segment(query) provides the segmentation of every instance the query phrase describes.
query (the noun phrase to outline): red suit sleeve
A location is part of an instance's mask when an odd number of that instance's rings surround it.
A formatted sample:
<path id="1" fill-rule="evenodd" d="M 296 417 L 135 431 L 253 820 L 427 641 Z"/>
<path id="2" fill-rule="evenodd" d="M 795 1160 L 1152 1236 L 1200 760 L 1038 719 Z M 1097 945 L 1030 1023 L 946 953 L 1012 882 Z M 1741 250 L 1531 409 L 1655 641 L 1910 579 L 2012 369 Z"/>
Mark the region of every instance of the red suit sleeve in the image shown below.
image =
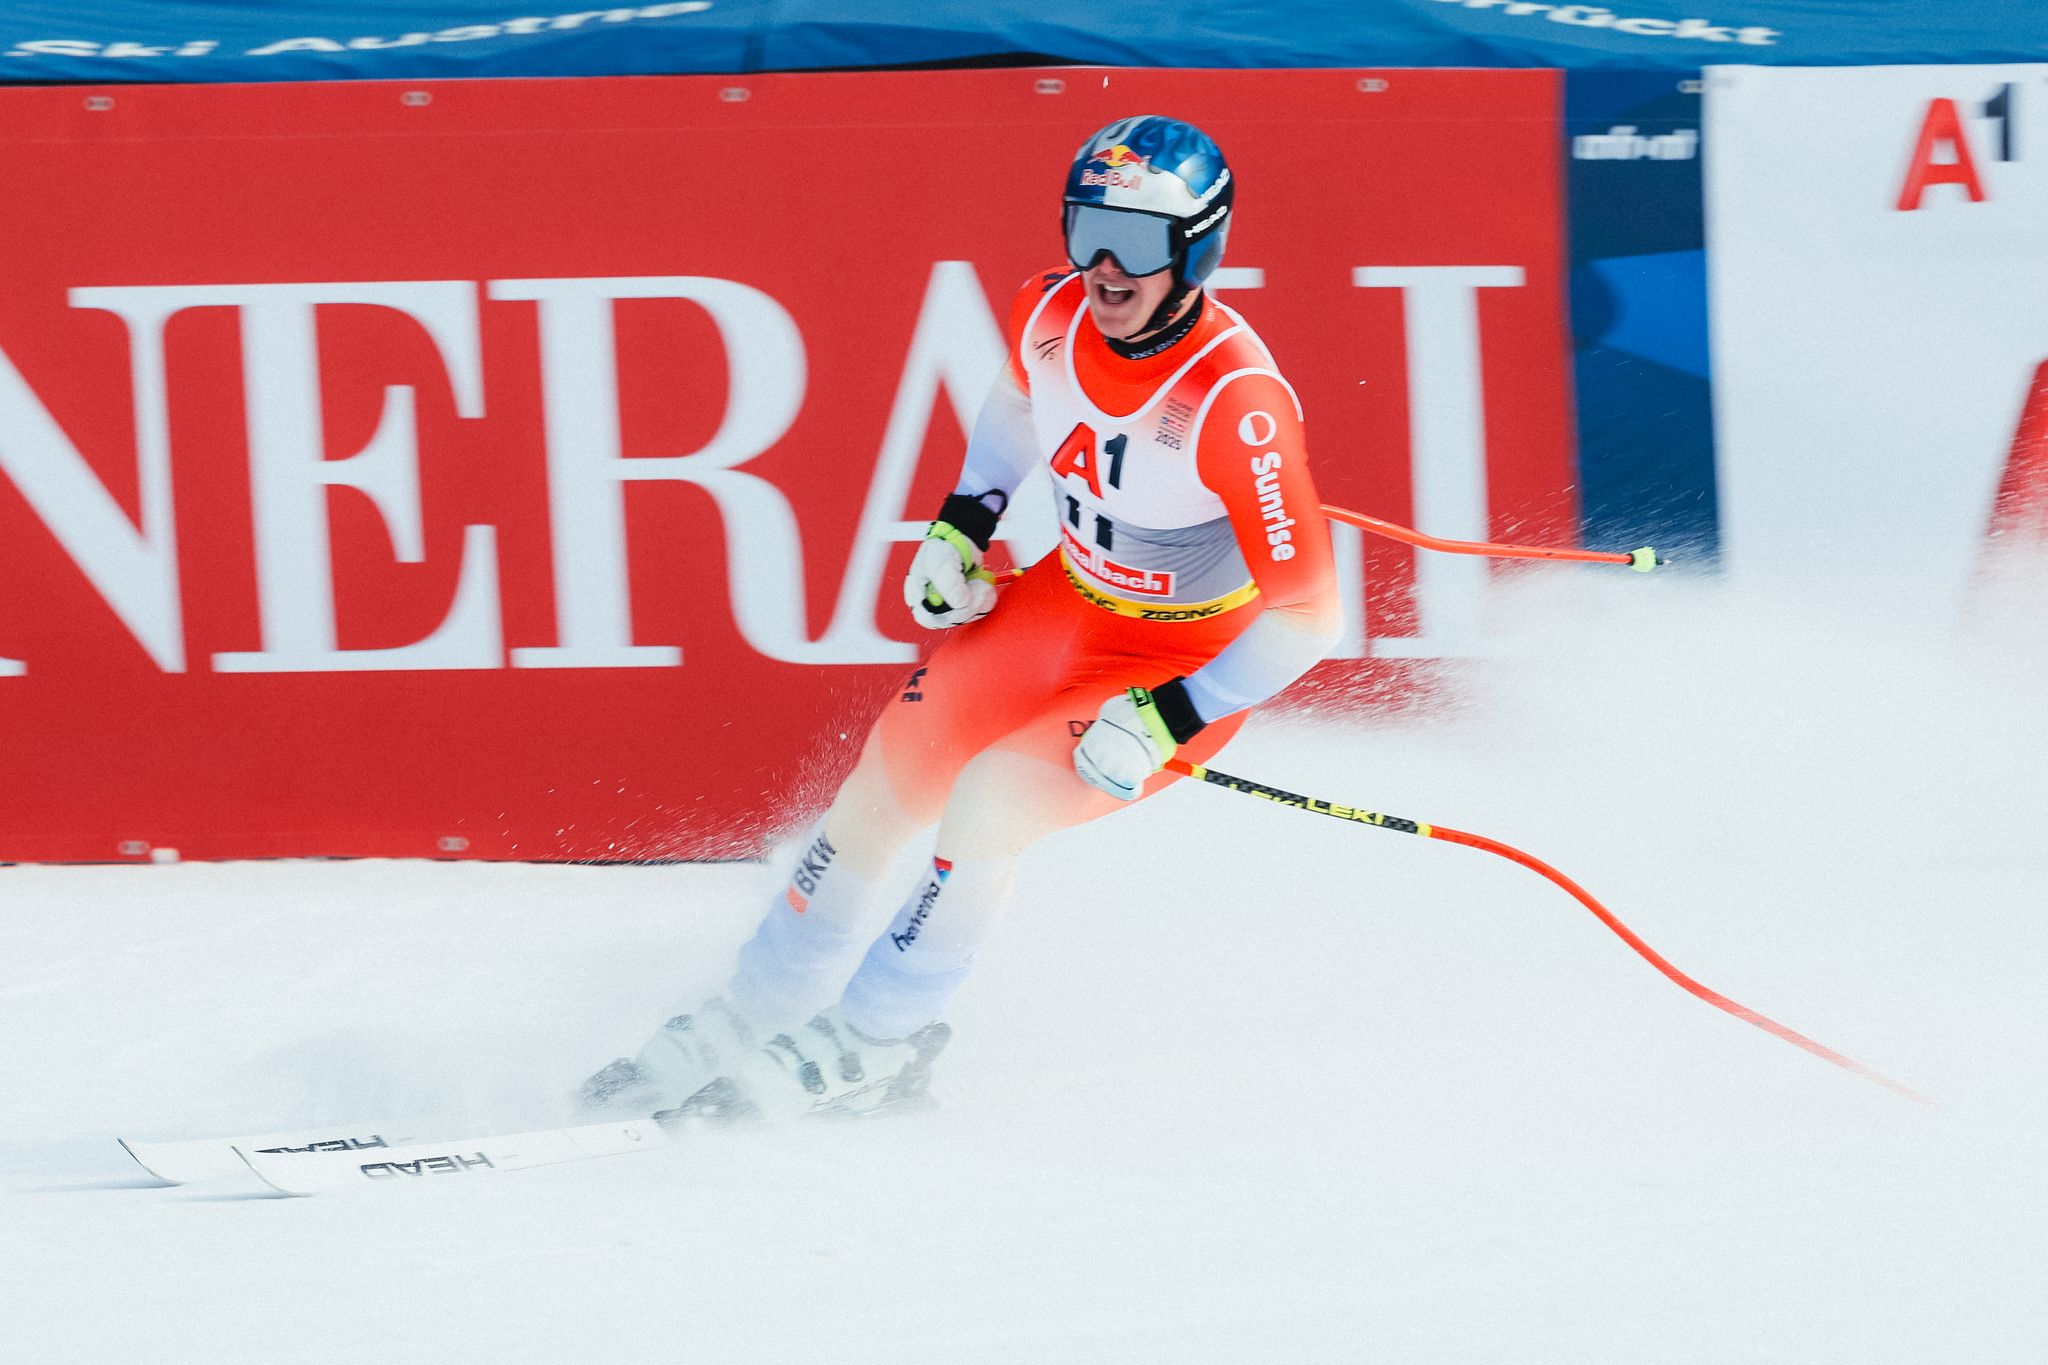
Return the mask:
<path id="1" fill-rule="evenodd" d="M 1259 703 L 1284 689 L 1327 653 L 1342 629 L 1329 531 L 1309 468 L 1303 424 L 1292 390 L 1276 376 L 1255 372 L 1224 382 L 1202 420 L 1196 455 L 1200 479 L 1224 503 L 1244 561 L 1259 590 L 1263 610 L 1252 626 L 1211 662 L 1186 679 L 1190 697 L 1205 722 Z"/>

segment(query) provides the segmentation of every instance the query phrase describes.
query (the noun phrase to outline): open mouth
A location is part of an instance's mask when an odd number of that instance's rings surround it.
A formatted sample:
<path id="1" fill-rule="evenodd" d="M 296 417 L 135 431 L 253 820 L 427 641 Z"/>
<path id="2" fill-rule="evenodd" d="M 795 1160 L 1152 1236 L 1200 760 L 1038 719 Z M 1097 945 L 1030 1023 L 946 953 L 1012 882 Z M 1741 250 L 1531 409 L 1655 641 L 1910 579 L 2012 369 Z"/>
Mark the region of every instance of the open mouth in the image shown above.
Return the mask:
<path id="1" fill-rule="evenodd" d="M 1113 307 L 1120 306 L 1128 302 L 1135 294 L 1135 288 L 1113 286 L 1105 284 L 1098 284 L 1097 288 L 1103 303 Z"/>

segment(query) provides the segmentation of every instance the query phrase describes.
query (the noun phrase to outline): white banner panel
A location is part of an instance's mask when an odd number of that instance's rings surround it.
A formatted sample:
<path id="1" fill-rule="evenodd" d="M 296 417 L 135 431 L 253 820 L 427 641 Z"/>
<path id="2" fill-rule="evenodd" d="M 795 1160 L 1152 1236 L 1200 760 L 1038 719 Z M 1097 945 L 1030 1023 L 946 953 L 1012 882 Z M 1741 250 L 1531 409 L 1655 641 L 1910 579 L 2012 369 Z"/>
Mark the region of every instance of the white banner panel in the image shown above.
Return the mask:
<path id="1" fill-rule="evenodd" d="M 1739 575 L 1830 566 L 1897 581 L 1901 566 L 1939 598 L 1957 599 L 1980 560 L 2002 486 L 2010 493 L 2028 472 L 2027 406 L 2048 355 L 2048 65 L 1833 69 L 1716 68 L 1709 73 L 1705 107 L 1711 312 L 1719 489 L 1726 568 Z"/>

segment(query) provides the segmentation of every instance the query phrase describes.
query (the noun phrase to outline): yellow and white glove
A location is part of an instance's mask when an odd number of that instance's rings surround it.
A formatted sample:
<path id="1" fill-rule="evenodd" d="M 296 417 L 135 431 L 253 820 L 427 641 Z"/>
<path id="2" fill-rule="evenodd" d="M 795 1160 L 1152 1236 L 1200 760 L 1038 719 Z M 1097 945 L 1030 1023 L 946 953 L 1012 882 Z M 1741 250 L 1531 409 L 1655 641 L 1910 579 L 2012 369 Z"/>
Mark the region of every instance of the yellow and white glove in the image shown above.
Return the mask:
<path id="1" fill-rule="evenodd" d="M 1145 781 L 1160 770 L 1177 749 L 1204 726 L 1178 677 L 1152 690 L 1135 686 L 1105 702 L 1076 745 L 1073 757 L 1076 773 L 1085 781 L 1120 800 L 1132 801 L 1142 794 Z"/>
<path id="2" fill-rule="evenodd" d="M 994 574 L 981 565 L 999 516 L 981 500 L 955 494 L 948 497 L 939 517 L 931 523 L 917 550 L 904 584 L 904 599 L 918 625 L 933 629 L 946 629 L 976 620 L 993 610 L 997 593 Z"/>

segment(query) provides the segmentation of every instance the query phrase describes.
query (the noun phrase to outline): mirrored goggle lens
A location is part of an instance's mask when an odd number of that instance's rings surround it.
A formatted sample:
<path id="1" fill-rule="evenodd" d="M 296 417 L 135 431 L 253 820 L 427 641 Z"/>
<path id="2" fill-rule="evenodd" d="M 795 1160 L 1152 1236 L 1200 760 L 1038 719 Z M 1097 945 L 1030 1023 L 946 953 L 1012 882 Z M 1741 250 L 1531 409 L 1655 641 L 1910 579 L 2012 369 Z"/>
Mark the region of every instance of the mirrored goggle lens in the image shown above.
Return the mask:
<path id="1" fill-rule="evenodd" d="M 1172 225 L 1167 219 L 1139 212 L 1110 209 L 1089 205 L 1068 205 L 1066 212 L 1066 237 L 1069 259 L 1077 269 L 1088 270 L 1105 251 L 1112 256 L 1127 275 L 1146 276 L 1167 269 L 1173 262 Z"/>

